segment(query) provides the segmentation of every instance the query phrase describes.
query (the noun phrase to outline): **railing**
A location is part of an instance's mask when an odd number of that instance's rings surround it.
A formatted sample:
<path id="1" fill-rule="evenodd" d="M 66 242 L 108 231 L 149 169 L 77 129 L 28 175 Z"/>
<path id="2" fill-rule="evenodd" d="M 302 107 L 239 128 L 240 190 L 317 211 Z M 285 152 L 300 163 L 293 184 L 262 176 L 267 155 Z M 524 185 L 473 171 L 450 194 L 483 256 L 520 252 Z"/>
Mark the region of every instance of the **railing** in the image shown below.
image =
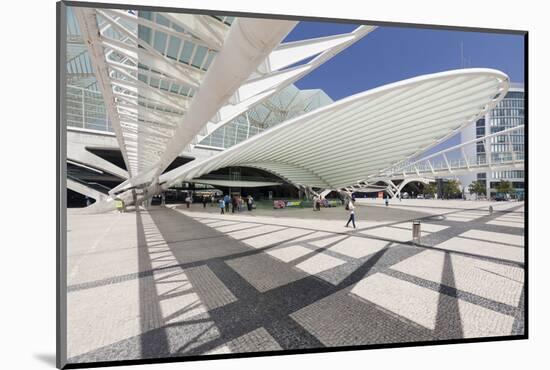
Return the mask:
<path id="1" fill-rule="evenodd" d="M 96 130 L 113 132 L 106 110 L 101 92 L 74 86 L 68 84 L 66 94 L 66 108 L 67 126 Z"/>
<path id="2" fill-rule="evenodd" d="M 524 151 L 515 150 L 514 145 L 521 144 L 512 139 L 512 133 L 523 132 L 524 126 L 521 125 L 472 140 L 430 155 L 421 159 L 410 162 L 403 162 L 381 171 L 378 177 L 385 177 L 404 176 L 426 174 L 434 174 L 444 172 L 452 173 L 453 171 L 464 170 L 474 171 L 478 170 L 482 167 L 490 170 L 494 167 L 498 167 L 507 166 L 516 167 L 523 164 L 524 158 Z M 479 145 L 480 144 L 484 145 L 485 152 L 468 157 L 464 149 L 466 146 Z M 498 152 L 491 152 L 491 145 L 495 144 L 496 139 L 496 143 L 505 145 L 506 151 Z M 455 159 L 449 158 L 449 153 L 459 152 L 459 158 Z"/>
<path id="3" fill-rule="evenodd" d="M 522 164 L 524 157 L 524 153 L 510 152 L 506 152 L 502 153 L 491 153 L 490 159 L 489 161 L 485 153 L 472 157 L 465 157 L 458 159 L 434 162 L 433 161 L 406 166 L 394 174 L 405 176 L 424 174 L 437 174 L 442 172 L 451 173 L 454 171 L 465 170 L 475 171 L 481 168 L 485 169 L 494 167 L 511 166 Z"/>

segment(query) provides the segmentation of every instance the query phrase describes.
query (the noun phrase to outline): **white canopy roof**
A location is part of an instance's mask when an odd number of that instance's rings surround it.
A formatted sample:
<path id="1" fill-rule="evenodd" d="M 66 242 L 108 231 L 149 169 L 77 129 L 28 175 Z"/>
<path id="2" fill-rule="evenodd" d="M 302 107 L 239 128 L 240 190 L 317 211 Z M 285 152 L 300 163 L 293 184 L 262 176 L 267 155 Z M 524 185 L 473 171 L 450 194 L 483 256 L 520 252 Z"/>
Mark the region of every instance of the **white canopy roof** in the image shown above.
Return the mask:
<path id="1" fill-rule="evenodd" d="M 292 84 L 374 30 L 374 26 L 360 26 L 348 33 L 283 43 L 283 39 L 298 22 L 288 20 L 223 17 L 208 15 L 74 7 L 70 13 L 68 39 L 78 44 L 78 49 L 71 50 L 67 68 L 75 82 L 89 77 L 96 85 L 105 102 L 105 113 L 116 136 L 130 178 L 110 191 L 111 195 L 132 187 L 156 184 L 160 174 L 184 151 L 188 151 L 207 136 L 231 123 L 235 119 Z M 80 58 L 87 67 L 85 71 L 80 66 Z M 80 116 L 86 118 L 82 107 Z"/>
<path id="2" fill-rule="evenodd" d="M 463 69 L 422 76 L 387 85 L 354 95 L 281 124 L 200 163 L 193 162 L 165 174 L 159 180 L 169 185 L 181 179 L 189 180 L 223 167 L 234 166 L 248 166 L 267 170 L 296 185 L 337 189 L 379 174 L 383 169 L 417 155 L 449 137 L 465 126 L 475 121 L 498 103 L 505 95 L 509 87 L 508 77 L 500 71 L 488 69 Z"/>

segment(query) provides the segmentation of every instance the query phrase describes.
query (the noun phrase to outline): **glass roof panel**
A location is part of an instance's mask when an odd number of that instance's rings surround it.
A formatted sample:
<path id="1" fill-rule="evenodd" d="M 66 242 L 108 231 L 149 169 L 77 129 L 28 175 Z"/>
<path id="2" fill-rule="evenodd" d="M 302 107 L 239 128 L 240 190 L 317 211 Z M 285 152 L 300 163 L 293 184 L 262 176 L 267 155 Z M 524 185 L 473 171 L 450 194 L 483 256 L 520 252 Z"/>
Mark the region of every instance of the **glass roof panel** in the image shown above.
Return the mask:
<path id="1" fill-rule="evenodd" d="M 321 90 L 307 90 L 301 91 L 295 85 L 290 85 L 263 102 L 253 107 L 245 113 L 240 115 L 202 140 L 199 144 L 224 148 L 228 148 L 245 140 L 267 129 L 290 119 L 301 115 L 325 105 L 332 103 L 332 100 Z"/>
<path id="2" fill-rule="evenodd" d="M 195 45 L 194 43 L 188 41 L 184 41 L 184 45 L 180 56 L 179 61 L 183 63 L 188 64 L 194 49 Z"/>
<path id="3" fill-rule="evenodd" d="M 167 56 L 172 59 L 177 60 L 177 56 L 181 45 L 181 41 L 178 37 L 170 36 L 169 41 L 167 53 Z"/>
<path id="4" fill-rule="evenodd" d="M 208 50 L 205 46 L 197 45 L 197 49 L 193 58 L 191 65 L 195 67 L 200 68 L 203 62 L 205 57 Z"/>
<path id="5" fill-rule="evenodd" d="M 170 91 L 174 93 L 178 93 L 179 89 L 180 89 L 180 85 L 176 84 L 177 83 L 172 83 L 170 90 Z"/>
<path id="6" fill-rule="evenodd" d="M 158 78 L 151 77 L 150 80 L 150 85 L 156 88 L 158 88 L 160 82 Z"/>
<path id="7" fill-rule="evenodd" d="M 146 42 L 150 44 L 151 42 L 151 28 L 147 27 L 148 26 L 139 25 L 138 28 L 138 35 L 139 39 L 143 40 Z"/>
<path id="8" fill-rule="evenodd" d="M 159 31 L 155 31 L 154 34 L 154 40 L 153 47 L 162 54 L 164 54 L 166 46 L 167 40 L 167 34 L 163 32 Z"/>
<path id="9" fill-rule="evenodd" d="M 149 19 L 147 20 L 152 20 L 152 12 L 144 10 L 140 10 L 138 13 L 138 16 L 142 18 Z"/>
<path id="10" fill-rule="evenodd" d="M 170 26 L 170 21 L 165 17 L 161 14 L 160 13 L 156 13 L 156 22 L 161 25 L 168 27 Z"/>

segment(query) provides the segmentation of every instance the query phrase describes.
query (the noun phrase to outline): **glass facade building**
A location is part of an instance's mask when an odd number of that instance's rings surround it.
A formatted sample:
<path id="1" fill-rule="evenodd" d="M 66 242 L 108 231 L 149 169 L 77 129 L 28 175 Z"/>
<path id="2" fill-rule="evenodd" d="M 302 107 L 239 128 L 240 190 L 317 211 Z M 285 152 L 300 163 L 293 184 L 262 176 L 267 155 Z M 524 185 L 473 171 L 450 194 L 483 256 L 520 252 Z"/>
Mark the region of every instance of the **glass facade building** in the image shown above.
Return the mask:
<path id="1" fill-rule="evenodd" d="M 476 137 L 480 137 L 490 134 L 497 133 L 503 130 L 526 124 L 524 116 L 524 91 L 523 84 L 518 84 L 512 83 L 511 87 L 503 100 L 483 118 L 477 121 L 475 127 L 476 133 Z M 505 171 L 497 171 L 486 173 L 477 173 L 477 180 L 483 182 L 486 188 L 486 195 L 495 197 L 497 184 L 502 180 L 511 182 L 516 193 L 522 193 L 524 189 L 524 170 L 507 170 Z M 497 160 L 502 156 L 508 156 L 512 147 L 514 152 L 524 153 L 525 148 L 524 139 L 524 132 L 521 130 L 508 135 L 500 135 L 491 138 L 490 145 L 490 154 L 493 159 Z M 487 156 L 483 143 L 478 143 L 476 149 L 478 158 Z M 462 184 L 467 187 L 470 184 Z"/>

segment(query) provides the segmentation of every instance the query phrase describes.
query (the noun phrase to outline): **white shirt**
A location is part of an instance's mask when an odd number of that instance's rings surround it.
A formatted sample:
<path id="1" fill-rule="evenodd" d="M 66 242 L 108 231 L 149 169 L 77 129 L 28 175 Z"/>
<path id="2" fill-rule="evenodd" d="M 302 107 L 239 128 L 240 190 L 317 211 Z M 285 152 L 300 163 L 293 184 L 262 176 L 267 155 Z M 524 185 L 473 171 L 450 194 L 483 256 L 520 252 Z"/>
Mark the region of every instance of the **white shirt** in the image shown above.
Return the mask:
<path id="1" fill-rule="evenodd" d="M 355 205 L 354 207 L 353 202 L 350 201 L 348 205 L 348 208 L 350 212 L 350 214 L 354 214 Z"/>

